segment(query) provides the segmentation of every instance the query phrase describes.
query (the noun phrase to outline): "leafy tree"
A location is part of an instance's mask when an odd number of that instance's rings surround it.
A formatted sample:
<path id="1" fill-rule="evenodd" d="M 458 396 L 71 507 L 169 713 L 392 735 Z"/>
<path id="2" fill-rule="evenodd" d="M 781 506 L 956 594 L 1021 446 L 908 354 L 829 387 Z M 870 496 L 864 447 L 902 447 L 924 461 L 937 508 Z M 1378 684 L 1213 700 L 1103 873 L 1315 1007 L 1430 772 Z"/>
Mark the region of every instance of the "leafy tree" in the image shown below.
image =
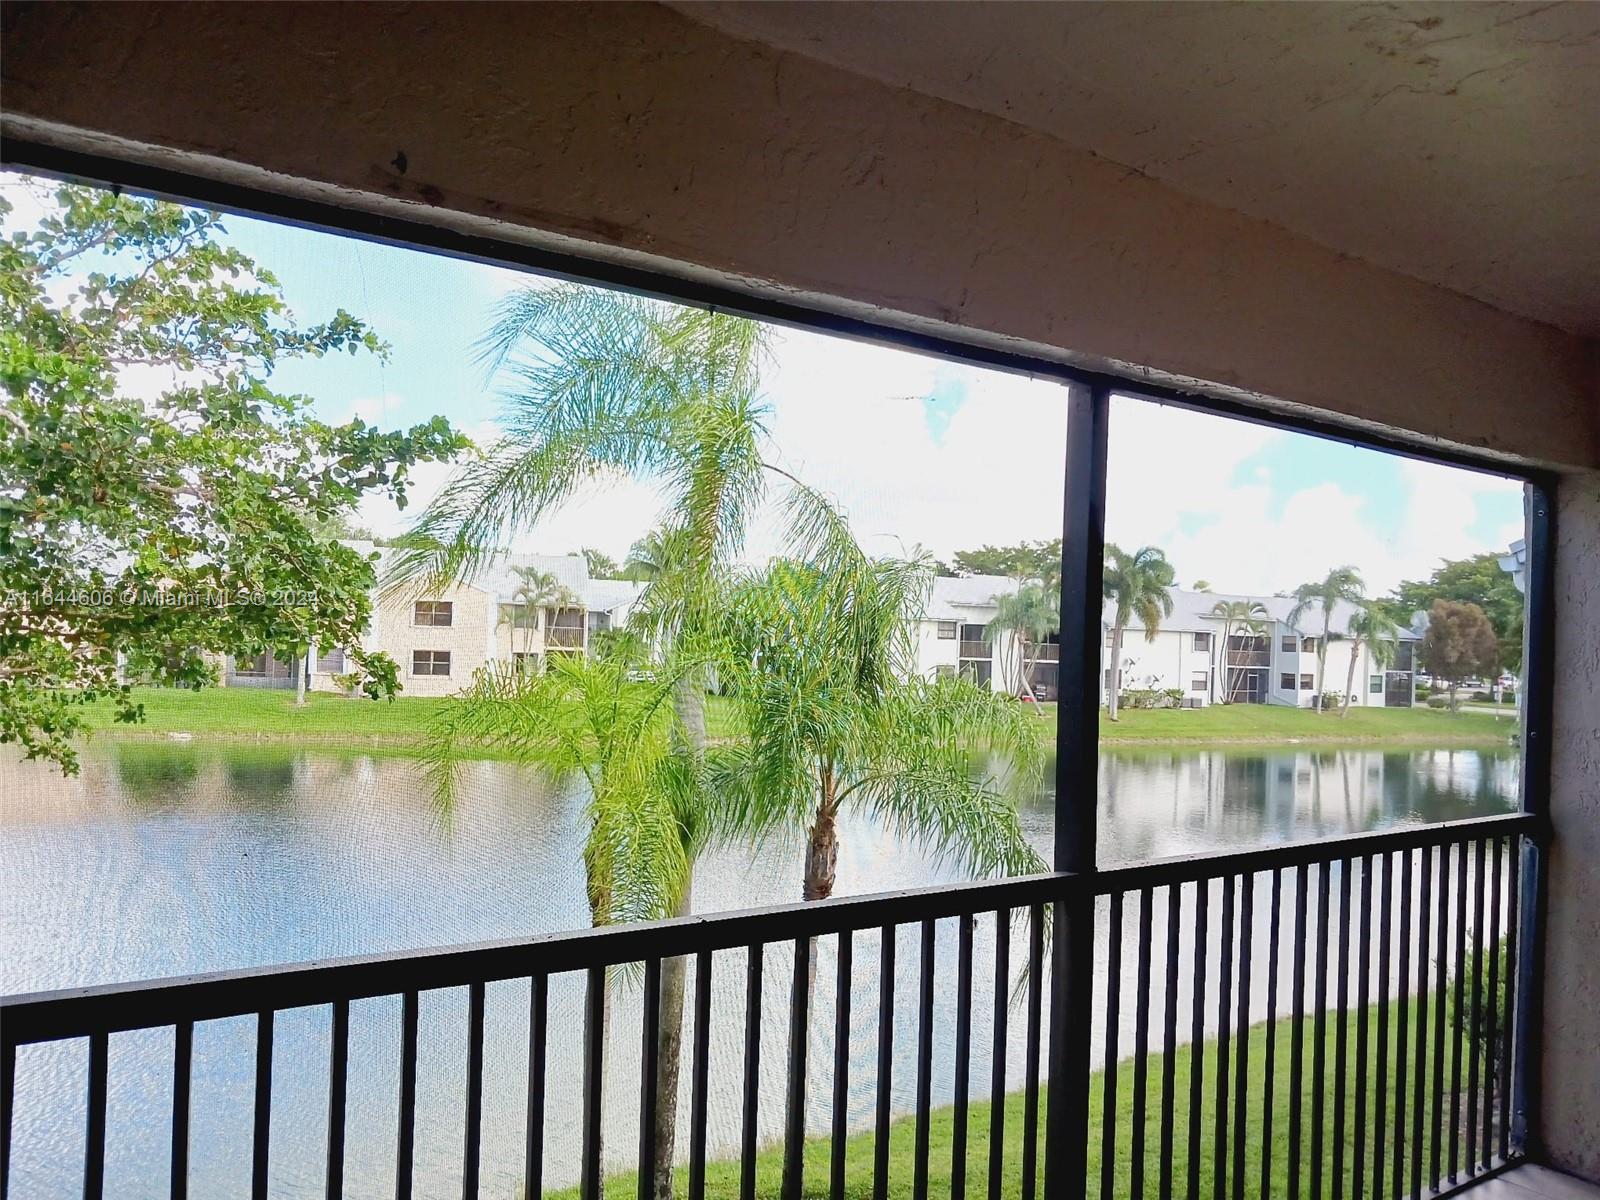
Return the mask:
<path id="1" fill-rule="evenodd" d="M 63 186 L 35 229 L 10 231 L 0 247 L 0 739 L 75 771 L 71 740 L 84 730 L 82 705 L 109 696 L 120 722 L 143 718 L 127 681 L 135 678 L 196 687 L 214 678 L 206 653 L 304 655 L 311 643 L 348 647 L 370 695 L 392 695 L 398 687 L 394 662 L 360 646 L 371 612 L 372 563 L 328 534 L 373 490 L 404 503 L 409 467 L 453 455 L 467 444 L 441 417 L 403 432 L 382 432 L 357 419 L 336 426 L 313 417 L 309 398 L 274 392 L 269 380 L 279 362 L 337 352 L 383 354 L 386 348 L 363 323 L 344 311 L 307 328 L 293 322 L 273 274 L 224 241 L 220 215 L 78 186 Z"/>
<path id="2" fill-rule="evenodd" d="M 1041 647 L 1060 627 L 1060 596 L 1039 583 L 1024 583 L 1016 592 L 996 597 L 996 613 L 985 628 L 985 639 L 992 642 L 999 633 L 1008 632 L 1012 635 L 1012 647 L 1002 668 L 1008 678 L 1015 678 L 1019 687 L 1036 700 L 1032 680 Z M 1036 707 L 1039 716 L 1044 716 L 1043 710 Z M 1011 666 L 1019 668 L 1013 674 Z"/>
<path id="3" fill-rule="evenodd" d="M 1332 635 L 1331 620 L 1334 608 L 1340 601 L 1360 607 L 1366 606 L 1365 584 L 1355 567 L 1346 565 L 1332 569 L 1323 579 L 1302 584 L 1293 593 L 1295 604 L 1288 615 L 1287 623 L 1296 629 L 1302 616 L 1313 607 L 1320 608 L 1322 616 L 1322 634 L 1317 640 L 1317 665 L 1316 692 L 1319 697 L 1325 691 L 1324 680 L 1328 642 Z M 1319 700 L 1317 711 L 1326 711 Z"/>
<path id="4" fill-rule="evenodd" d="M 1247 600 L 1219 601 L 1213 605 L 1210 615 L 1223 621 L 1222 660 L 1224 667 L 1224 695 L 1231 701 L 1235 691 L 1240 668 L 1229 669 L 1228 665 L 1231 642 L 1233 635 L 1260 637 L 1264 634 L 1269 614 L 1262 602 Z M 1194 590 L 1206 590 L 1198 587 Z"/>
<path id="5" fill-rule="evenodd" d="M 615 560 L 598 549 L 590 548 L 584 548 L 582 552 L 585 558 L 589 574 L 592 578 L 611 579 L 619 577 L 619 569 Z"/>
<path id="6" fill-rule="evenodd" d="M 1363 645 L 1367 647 L 1374 664 L 1384 668 L 1395 659 L 1399 627 L 1378 604 L 1366 604 L 1350 619 L 1348 631 L 1352 639 L 1345 692 L 1341 710 L 1341 718 L 1347 717 L 1355 687 L 1355 670 Z"/>
<path id="7" fill-rule="evenodd" d="M 1385 601 L 1389 614 L 1398 622 L 1408 625 L 1414 612 L 1429 610 L 1436 599 L 1475 604 L 1482 609 L 1493 627 L 1499 644 L 1499 660 L 1509 670 L 1520 670 L 1524 615 L 1524 598 L 1511 576 L 1499 567 L 1499 556 L 1494 553 L 1485 553 L 1458 560 L 1444 560 L 1427 581 L 1403 581 Z"/>
<path id="8" fill-rule="evenodd" d="M 953 555 L 953 573 L 960 575 L 987 574 L 1040 581 L 1047 590 L 1057 590 L 1060 583 L 1062 545 L 1060 538 L 1002 547 L 984 546 L 976 550 L 960 551 Z"/>
<path id="9" fill-rule="evenodd" d="M 1481 608 L 1474 604 L 1441 600 L 1435 600 L 1429 611 L 1428 627 L 1421 644 L 1421 665 L 1431 675 L 1448 683 L 1450 708 L 1454 712 L 1458 708 L 1457 687 L 1466 679 L 1494 674 L 1498 668 L 1498 643 L 1492 626 Z"/>
<path id="10" fill-rule="evenodd" d="M 1158 634 L 1161 620 L 1173 612 L 1171 593 L 1175 580 L 1174 569 L 1161 550 L 1152 546 L 1143 547 L 1130 554 L 1114 544 L 1108 543 L 1105 548 L 1103 595 L 1114 607 L 1109 668 L 1108 715 L 1113 722 L 1118 719 L 1119 682 L 1124 632 L 1130 620 L 1137 615 L 1144 630 L 1147 642 L 1153 642 Z"/>

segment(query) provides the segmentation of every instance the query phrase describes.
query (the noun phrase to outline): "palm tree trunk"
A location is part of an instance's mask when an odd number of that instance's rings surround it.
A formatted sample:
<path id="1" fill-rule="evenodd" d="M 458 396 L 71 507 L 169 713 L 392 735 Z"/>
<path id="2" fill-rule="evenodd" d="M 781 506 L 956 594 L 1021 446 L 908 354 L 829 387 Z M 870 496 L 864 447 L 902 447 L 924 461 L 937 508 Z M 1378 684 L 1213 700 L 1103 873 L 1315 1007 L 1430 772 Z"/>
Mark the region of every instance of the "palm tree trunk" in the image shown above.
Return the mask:
<path id="1" fill-rule="evenodd" d="M 1118 720 L 1118 703 L 1120 664 L 1123 631 L 1120 624 L 1113 629 L 1112 649 L 1106 685 L 1108 697 L 1108 718 L 1113 721 Z"/>
<path id="2" fill-rule="evenodd" d="M 309 647 L 298 647 L 295 668 L 295 706 L 304 706 L 306 702 L 306 693 L 309 651 Z"/>
<path id="3" fill-rule="evenodd" d="M 1356 665 L 1361 647 L 1361 639 L 1353 640 L 1347 674 L 1347 683 L 1341 711 L 1341 719 L 1347 717 L 1351 702 Z"/>
<path id="4" fill-rule="evenodd" d="M 830 795 L 819 808 L 816 820 L 810 832 L 805 859 L 803 882 L 803 900 L 808 901 L 827 899 L 831 896 L 835 885 L 838 854 L 838 842 L 835 816 Z M 831 792 L 831 784 L 826 791 Z"/>
<path id="5" fill-rule="evenodd" d="M 654 1200 L 673 1200 L 673 1181 L 681 1064 L 683 1009 L 687 964 L 685 957 L 663 960 L 661 980 L 661 1010 L 658 1031 L 658 1077 L 655 1160 L 651 1165 Z M 675 734 L 693 757 L 703 758 L 707 741 L 705 719 L 705 688 L 699 671 L 689 671 L 677 683 L 674 696 Z M 683 892 L 674 916 L 688 915 L 690 908 L 693 862 L 691 858 Z"/>

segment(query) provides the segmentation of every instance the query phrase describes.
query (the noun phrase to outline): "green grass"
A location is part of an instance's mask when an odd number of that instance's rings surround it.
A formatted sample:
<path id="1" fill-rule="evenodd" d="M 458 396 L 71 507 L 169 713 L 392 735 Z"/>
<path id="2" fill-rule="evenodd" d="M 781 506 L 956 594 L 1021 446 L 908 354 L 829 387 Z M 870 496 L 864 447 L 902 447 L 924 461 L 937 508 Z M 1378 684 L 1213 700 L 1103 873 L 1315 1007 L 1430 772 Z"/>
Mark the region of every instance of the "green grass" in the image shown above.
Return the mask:
<path id="1" fill-rule="evenodd" d="M 1271 1134 L 1271 1195 L 1287 1195 L 1290 1151 L 1289 1103 L 1293 1021 L 1284 1018 L 1275 1024 L 1273 1111 Z M 1265 1087 L 1267 1024 L 1249 1029 L 1244 1167 L 1246 1196 L 1260 1196 L 1265 1129 L 1260 1103 Z M 1113 1159 L 1114 1194 L 1125 1197 L 1131 1190 L 1134 1066 L 1132 1059 L 1119 1062 L 1116 1072 L 1116 1141 Z M 1146 1196 L 1160 1196 L 1163 1157 L 1161 1139 L 1164 1056 L 1152 1053 L 1148 1061 L 1144 1163 Z M 1174 1192 L 1184 1193 L 1189 1165 L 1188 1126 L 1192 1053 L 1186 1046 L 1174 1053 L 1174 1130 L 1171 1169 Z M 1201 1126 L 1199 1172 L 1202 1195 L 1212 1195 L 1216 1148 L 1217 1044 L 1208 1040 L 1203 1046 Z M 991 1106 L 976 1101 L 968 1108 L 967 1196 L 987 1197 Z M 947 1107 L 932 1112 L 930 1122 L 929 1192 L 933 1197 L 950 1195 L 954 1110 Z M 909 1116 L 890 1125 L 889 1196 L 909 1200 L 913 1189 L 915 1122 Z M 1020 1198 L 1023 1109 L 1021 1092 L 1005 1096 L 1003 1197 Z M 854 1198 L 873 1195 L 873 1135 L 866 1133 L 848 1138 L 844 1196 Z M 1301 1189 L 1308 1189 L 1312 1121 L 1314 1024 L 1308 1017 L 1304 1027 L 1302 1110 Z M 1099 1195 L 1106 1075 L 1096 1071 L 1090 1080 L 1089 1194 Z M 1354 1171 L 1356 1138 L 1354 1069 L 1357 1027 L 1363 1016 L 1353 1011 L 1347 1020 L 1349 1070 L 1344 1127 L 1346 1190 Z M 1375 1137 L 1377 1014 L 1367 1009 L 1369 1078 L 1363 1172 L 1370 1195 Z M 828 1196 L 831 1143 L 825 1136 L 807 1139 L 804 1149 L 804 1195 Z M 1327 1102 L 1323 1116 L 1325 1157 L 1324 1188 L 1330 1187 L 1334 1127 L 1333 1074 L 1337 1018 L 1331 1014 L 1326 1025 Z M 706 1195 L 713 1200 L 736 1200 L 739 1194 L 739 1165 L 735 1160 L 707 1163 Z M 778 1145 L 757 1152 L 755 1195 L 776 1198 L 780 1193 L 783 1154 Z M 1403 1144 L 1410 1146 L 1418 1002 L 1407 1005 L 1409 1031 Z M 637 1175 L 626 1171 L 606 1178 L 607 1194 L 618 1199 L 637 1195 Z M 1385 1116 L 1384 1189 L 1392 1180 L 1394 1117 L 1392 1103 Z M 1425 1111 L 1431 1118 L 1431 1047 L 1435 1011 L 1430 1001 L 1428 1046 L 1425 1058 Z M 1227 1187 L 1232 1188 L 1234 1112 L 1230 1090 L 1227 1132 Z M 1396 1008 L 1389 1012 L 1388 1063 L 1393 1092 Z M 1234 1086 L 1237 1045 L 1229 1047 L 1230 1089 Z M 687 1170 L 675 1174 L 677 1195 L 686 1195 Z M 812 1082 L 812 1088 L 827 1087 L 825 1062 Z M 577 1190 L 546 1193 L 553 1200 L 574 1200 Z M 1424 1155 L 1431 1146 L 1431 1119 L 1424 1119 Z M 987 1095 L 987 1080 L 973 1080 L 973 1092 Z M 1151 1044 L 1160 1044 L 1161 1029 L 1151 1028 Z M 1441 1127 L 1449 1130 L 1448 1096 Z M 1041 1128 L 1049 1098 L 1041 1096 Z M 1042 1127 L 1037 1162 L 1044 1163 Z M 1402 1191 L 1410 1194 L 1409 1170 Z"/>
<path id="2" fill-rule="evenodd" d="M 133 726 L 114 724 L 110 704 L 94 704 L 87 710 L 91 727 L 104 736 L 160 737 L 175 732 L 200 736 L 394 747 L 414 746 L 426 736 L 430 720 L 453 701 L 446 698 L 399 697 L 390 703 L 311 692 L 303 709 L 294 706 L 292 693 L 280 690 L 208 688 L 198 692 L 145 687 L 135 694 L 145 710 L 145 722 Z M 1125 710 L 1114 724 L 1102 714 L 1099 730 L 1104 744 L 1281 745 L 1296 742 L 1379 742 L 1421 745 L 1505 744 L 1515 726 L 1489 712 L 1448 712 L 1425 709 L 1352 709 L 1348 717 L 1266 705 L 1228 705 L 1196 710 Z M 708 697 L 707 724 L 712 739 L 727 740 L 738 736 L 738 714 L 731 700 Z M 1037 723 L 1041 740 L 1054 746 L 1056 706 L 1046 704 Z"/>

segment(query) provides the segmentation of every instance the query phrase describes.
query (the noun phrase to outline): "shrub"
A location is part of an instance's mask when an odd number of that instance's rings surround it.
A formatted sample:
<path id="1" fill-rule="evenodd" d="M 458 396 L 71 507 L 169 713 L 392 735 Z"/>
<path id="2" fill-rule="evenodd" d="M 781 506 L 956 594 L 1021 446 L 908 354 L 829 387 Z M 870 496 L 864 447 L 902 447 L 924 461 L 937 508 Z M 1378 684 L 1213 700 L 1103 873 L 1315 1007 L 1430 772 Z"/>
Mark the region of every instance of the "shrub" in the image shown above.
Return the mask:
<path id="1" fill-rule="evenodd" d="M 1320 694 L 1318 705 L 1324 711 L 1338 708 L 1342 706 L 1344 698 L 1344 693 L 1335 691 L 1331 691 Z"/>
<path id="2" fill-rule="evenodd" d="M 1152 709 L 1176 707 L 1181 703 L 1184 693 L 1181 689 L 1162 689 L 1146 688 L 1144 689 L 1126 689 L 1119 694 L 1119 706 L 1128 709 Z"/>
<path id="3" fill-rule="evenodd" d="M 1443 695 L 1431 695 L 1427 700 L 1427 706 L 1431 709 L 1443 709 L 1447 707 L 1449 702 L 1448 697 Z"/>

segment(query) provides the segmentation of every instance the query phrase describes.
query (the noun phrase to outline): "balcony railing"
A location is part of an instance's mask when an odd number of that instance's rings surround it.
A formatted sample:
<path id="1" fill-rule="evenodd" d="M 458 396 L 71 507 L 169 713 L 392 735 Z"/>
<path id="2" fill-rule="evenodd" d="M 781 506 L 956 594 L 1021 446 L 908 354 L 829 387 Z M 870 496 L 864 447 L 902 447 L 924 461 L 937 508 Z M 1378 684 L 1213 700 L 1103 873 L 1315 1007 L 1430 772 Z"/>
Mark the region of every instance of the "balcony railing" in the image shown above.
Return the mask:
<path id="1" fill-rule="evenodd" d="M 585 632 L 583 626 L 551 625 L 546 630 L 546 645 L 550 647 L 570 649 L 580 649 L 584 644 Z"/>
<path id="2" fill-rule="evenodd" d="M 33 1076 L 32 1044 L 83 1041 L 83 1195 L 119 1194 L 106 1175 L 107 1127 L 125 1128 L 139 1081 L 115 1078 L 111 1039 L 129 1030 L 172 1028 L 162 1125 L 174 1197 L 188 1194 L 193 1082 L 227 1068 L 225 1044 L 196 1041 L 196 1023 L 249 1018 L 255 1050 L 235 1054 L 254 1085 L 249 1137 L 229 1157 L 250 1164 L 251 1196 L 265 1196 L 275 1157 L 315 1144 L 328 1197 L 344 1194 L 353 1003 L 398 998 L 386 1017 L 364 1004 L 359 1046 L 398 1046 L 395 1195 L 477 1194 L 484 1179 L 485 1028 L 526 1019 L 526 1122 L 515 1163 L 493 1162 L 495 1194 L 539 1195 L 551 1181 L 578 1182 L 586 1200 L 599 1197 L 608 1108 L 637 1113 L 634 1163 L 651 1163 L 657 1147 L 663 969 L 679 958 L 689 970 L 688 1113 L 678 1126 L 690 1200 L 707 1193 L 709 1107 L 740 1114 L 720 1153 L 737 1158 L 742 1197 L 755 1194 L 757 1154 L 765 1140 L 781 1147 L 785 1198 L 821 1192 L 823 1179 L 803 1180 L 807 1135 L 826 1140 L 826 1192 L 846 1194 L 853 1133 L 868 1137 L 872 1195 L 889 1194 L 891 1127 L 909 1119 L 913 1196 L 1019 1193 L 1021 1197 L 1267 1195 L 1417 1195 L 1462 1181 L 1521 1154 L 1524 950 L 1533 927 L 1519 876 L 1535 819 L 1516 815 L 1073 875 L 1044 875 L 548 935 L 497 943 L 0 999 L 4 1170 L 9 1190 L 15 1098 L 68 1079 L 58 1055 Z M 419 1055 L 422 994 L 463 995 L 464 1099 L 449 1125 L 460 1132 L 459 1179 L 418 1178 L 418 1087 L 436 1095 L 438 1054 Z M 324 1012 L 326 1122 L 312 1135 L 285 1135 L 284 1083 L 275 1080 L 274 1031 L 290 1009 L 295 1025 Z M 565 1149 L 550 1142 L 550 1087 L 578 1079 L 577 1135 Z M 551 996 L 581 994 L 581 1036 L 551 1035 Z M 951 1110 L 948 1151 L 932 1152 L 935 1103 Z M 640 993 L 637 1008 L 615 1005 L 608 1033 L 606 988 Z M 614 1088 L 605 1071 L 608 1056 L 630 1077 Z M 637 1068 L 605 1044 L 637 1047 Z M 763 1130 L 764 1099 L 783 1116 Z"/>
<path id="3" fill-rule="evenodd" d="M 962 640 L 960 644 L 959 655 L 961 659 L 991 659 L 993 651 L 990 644 L 982 640 Z"/>

